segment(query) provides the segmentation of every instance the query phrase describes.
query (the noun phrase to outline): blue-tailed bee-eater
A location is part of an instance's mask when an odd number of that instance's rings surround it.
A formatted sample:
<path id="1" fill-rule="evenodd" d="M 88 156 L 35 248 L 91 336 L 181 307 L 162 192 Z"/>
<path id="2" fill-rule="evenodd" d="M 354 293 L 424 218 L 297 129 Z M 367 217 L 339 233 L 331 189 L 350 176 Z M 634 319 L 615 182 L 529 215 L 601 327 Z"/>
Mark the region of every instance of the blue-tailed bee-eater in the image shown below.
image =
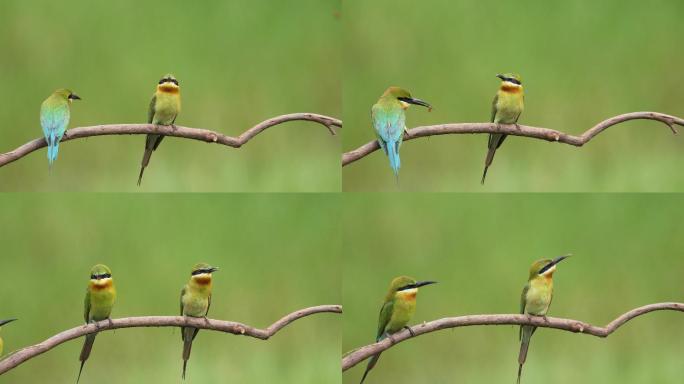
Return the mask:
<path id="1" fill-rule="evenodd" d="M 59 144 L 68 127 L 70 116 L 70 107 L 73 100 L 80 100 L 80 97 L 68 89 L 58 89 L 42 102 L 40 113 L 40 120 L 45 139 L 48 147 L 47 152 L 48 162 L 51 166 L 58 157 Z"/>
<path id="2" fill-rule="evenodd" d="M 418 288 L 427 285 L 437 283 L 433 281 L 417 281 L 411 277 L 401 276 L 392 280 L 388 291 L 385 297 L 383 305 L 380 311 L 376 336 L 376 342 L 382 340 L 403 329 L 406 328 L 412 333 L 412 330 L 407 325 L 415 313 L 416 303 L 416 297 L 418 292 Z M 370 358 L 360 383 L 363 383 L 370 371 L 376 364 L 380 356 L 380 352 Z"/>
<path id="3" fill-rule="evenodd" d="M 154 94 L 151 100 L 148 111 L 148 124 L 169 126 L 173 126 L 178 115 L 181 109 L 181 103 L 179 81 L 171 74 L 167 74 L 159 81 Z M 156 150 L 162 141 L 164 137 L 163 135 L 149 134 L 146 137 L 145 149 L 141 164 L 141 168 L 138 181 L 140 186 L 145 168 L 148 166 L 152 152 Z"/>
<path id="4" fill-rule="evenodd" d="M 524 109 L 524 92 L 520 75 L 516 74 L 508 73 L 495 75 L 501 80 L 500 87 L 495 96 L 492 105 L 491 122 L 498 124 L 516 124 L 520 116 Z M 485 161 L 485 165 L 481 183 L 484 184 L 488 169 L 491 165 L 496 151 L 503 143 L 507 135 L 495 133 L 489 135 L 488 144 L 488 151 Z"/>

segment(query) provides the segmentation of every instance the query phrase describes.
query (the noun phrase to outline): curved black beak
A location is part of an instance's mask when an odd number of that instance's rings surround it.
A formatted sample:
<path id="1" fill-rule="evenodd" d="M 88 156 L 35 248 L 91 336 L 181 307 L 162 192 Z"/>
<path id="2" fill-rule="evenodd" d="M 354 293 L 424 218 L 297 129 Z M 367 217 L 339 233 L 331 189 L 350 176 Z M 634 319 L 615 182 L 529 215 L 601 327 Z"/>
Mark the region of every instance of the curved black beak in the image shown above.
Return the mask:
<path id="1" fill-rule="evenodd" d="M 505 76 L 501 74 L 497 74 L 496 77 L 502 80 L 505 80 L 506 78 Z"/>
<path id="2" fill-rule="evenodd" d="M 13 321 L 18 320 L 16 319 L 8 319 L 6 320 L 0 320 L 0 326 L 2 326 Z"/>
<path id="3" fill-rule="evenodd" d="M 68 98 L 72 100 L 81 100 L 81 98 L 77 95 L 73 93 L 69 95 Z"/>
<path id="4" fill-rule="evenodd" d="M 416 98 L 406 97 L 399 97 L 398 100 L 411 104 L 424 106 L 425 107 L 431 110 L 432 106 L 428 103 L 422 100 Z"/>
<path id="5" fill-rule="evenodd" d="M 435 281 L 419 281 L 415 283 L 414 286 L 416 288 L 428 285 L 438 283 Z"/>
<path id="6" fill-rule="evenodd" d="M 569 257 L 573 255 L 569 254 L 568 254 L 566 255 L 560 256 L 555 258 L 549 263 L 542 268 L 539 272 L 539 274 L 542 274 L 557 264 Z"/>
<path id="7" fill-rule="evenodd" d="M 212 273 L 217 271 L 220 269 L 217 267 L 212 267 L 209 269 L 210 273 Z"/>

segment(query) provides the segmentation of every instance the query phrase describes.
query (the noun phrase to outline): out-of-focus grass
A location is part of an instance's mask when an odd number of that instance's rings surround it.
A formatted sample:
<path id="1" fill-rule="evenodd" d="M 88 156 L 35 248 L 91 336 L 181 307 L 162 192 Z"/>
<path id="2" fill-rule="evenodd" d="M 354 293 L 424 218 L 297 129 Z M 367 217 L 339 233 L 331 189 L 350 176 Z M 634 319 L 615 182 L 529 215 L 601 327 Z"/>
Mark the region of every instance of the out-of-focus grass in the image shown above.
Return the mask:
<path id="1" fill-rule="evenodd" d="M 684 116 L 684 76 L 680 76 L 684 53 L 681 48 L 684 26 L 680 20 L 684 5 L 681 1 L 644 2 L 629 0 L 547 2 L 540 0 L 512 1 L 373 1 L 349 0 L 344 3 L 343 59 L 344 151 L 349 151 L 374 138 L 369 115 L 370 107 L 389 85 L 399 85 L 435 105 L 431 114 L 421 107 L 409 108 L 407 127 L 453 122 L 484 122 L 490 119 L 491 102 L 500 81 L 493 75 L 503 72 L 520 72 L 526 92 L 526 109 L 520 120 L 521 124 L 548 127 L 577 135 L 605 118 L 627 112 L 649 110 Z M 343 169 L 343 189 L 350 191 L 674 191 L 684 190 L 684 177 L 680 171 L 682 140 L 672 135 L 667 127 L 652 121 L 635 121 L 610 128 L 581 149 L 531 139 L 509 138 L 498 152 L 484 188 L 480 184 L 487 139 L 484 135 L 450 135 L 416 140 L 401 146 L 402 166 L 398 188 L 385 156 L 379 151 Z"/>
<path id="2" fill-rule="evenodd" d="M 41 102 L 56 88 L 69 87 L 84 99 L 73 104 L 71 127 L 113 123 L 145 123 L 149 101 L 159 78 L 169 71 L 175 74 L 182 87 L 183 109 L 176 122 L 180 125 L 211 129 L 233 136 L 270 117 L 295 112 L 312 112 L 341 117 L 339 21 L 335 16 L 340 1 L 297 0 L 293 2 L 210 1 L 197 4 L 180 1 L 123 1 L 95 3 L 83 0 L 66 2 L 9 0 L 0 2 L 0 105 L 0 148 L 3 153 L 42 135 L 38 115 Z M 168 137 L 153 156 L 141 189 L 136 184 L 145 139 L 141 136 L 96 137 L 62 144 L 58 161 L 49 173 L 44 149 L 0 169 L 0 190 L 137 191 L 336 191 L 340 189 L 339 139 L 315 123 L 291 122 L 267 131 L 239 150 Z"/>
<path id="3" fill-rule="evenodd" d="M 602 326 L 626 311 L 650 303 L 683 300 L 684 242 L 679 218 L 684 214 L 684 198 L 676 195 L 558 195 L 466 195 L 409 194 L 386 196 L 356 194 L 346 196 L 344 205 L 343 334 L 343 352 L 374 342 L 378 313 L 391 278 L 403 274 L 440 283 L 420 289 L 414 324 L 450 316 L 491 313 L 518 313 L 520 293 L 526 281 L 529 267 L 534 260 L 569 253 L 575 256 L 560 264 L 555 276 L 555 295 L 549 315 L 577 319 Z M 523 375 L 523 383 L 671 383 L 679 381 L 684 372 L 681 364 L 684 314 L 673 312 L 656 312 L 633 320 L 606 339 L 547 329 L 539 329 L 533 337 Z M 513 383 L 517 372 L 518 330 L 515 326 L 479 326 L 440 331 L 405 342 L 384 353 L 368 379 L 367 383 Z M 343 374 L 343 383 L 358 383 L 365 367 L 365 362 Z"/>
<path id="4" fill-rule="evenodd" d="M 340 303 L 341 270 L 339 209 L 336 196 L 312 195 L 283 195 L 276 198 L 260 195 L 169 195 L 83 194 L 52 196 L 6 194 L 0 198 L 0 209 L 3 213 L 2 270 L 0 318 L 16 317 L 20 320 L 2 328 L 6 353 L 39 342 L 52 335 L 82 323 L 83 299 L 91 265 L 104 262 L 111 267 L 118 292 L 113 317 L 178 314 L 180 289 L 187 282 L 193 263 L 204 261 L 222 268 L 215 274 L 210 317 L 242 322 L 263 328 L 292 311 L 310 306 Z M 296 321 L 267 341 L 201 330 L 195 342 L 188 368 L 187 382 L 284 383 L 339 383 L 340 315 L 319 314 Z M 81 379 L 81 383 L 164 383 L 181 382 L 181 342 L 179 330 L 170 328 L 136 328 L 101 333 L 98 337 Z M 82 338 L 64 344 L 27 362 L 2 376 L 1 383 L 75 382 Z"/>

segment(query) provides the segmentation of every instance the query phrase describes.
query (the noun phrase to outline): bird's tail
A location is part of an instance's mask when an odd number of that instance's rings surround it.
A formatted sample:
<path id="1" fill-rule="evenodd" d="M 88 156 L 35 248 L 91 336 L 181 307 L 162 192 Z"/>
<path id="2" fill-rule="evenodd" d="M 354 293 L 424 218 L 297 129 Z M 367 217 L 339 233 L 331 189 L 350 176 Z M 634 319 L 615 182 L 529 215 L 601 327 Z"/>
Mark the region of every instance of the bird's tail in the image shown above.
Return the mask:
<path id="1" fill-rule="evenodd" d="M 50 132 L 47 142 L 48 144 L 48 153 L 47 151 L 48 162 L 50 166 L 53 164 L 56 159 L 58 154 L 59 144 L 60 139 L 55 132 Z"/>
<path id="2" fill-rule="evenodd" d="M 377 362 L 380 356 L 380 353 L 377 354 L 372 356 L 368 363 L 366 367 L 366 369 L 360 382 L 360 384 L 363 384 L 364 380 L 365 380 L 368 373 L 373 369 Z"/>
<path id="3" fill-rule="evenodd" d="M 90 354 L 97 334 L 93 333 L 94 334 L 89 334 L 85 336 L 85 340 L 82 349 L 79 359 L 81 363 L 77 379 L 77 383 L 79 382 L 83 367 Z"/>
<path id="4" fill-rule="evenodd" d="M 493 161 L 495 154 L 496 150 L 500 147 L 507 135 L 501 134 L 490 134 L 488 144 L 488 150 L 487 155 L 485 161 L 485 165 L 482 178 L 481 180 L 481 184 L 484 184 L 487 172 Z"/>
<path id="5" fill-rule="evenodd" d="M 185 379 L 187 363 L 189 359 L 191 352 L 192 343 L 198 331 L 198 329 L 190 327 L 184 327 L 182 330 L 182 335 L 184 344 L 183 347 L 183 355 L 182 353 L 183 363 L 182 378 Z"/>
<path id="6" fill-rule="evenodd" d="M 520 383 L 521 374 L 523 365 L 525 363 L 528 349 L 531 338 L 536 328 L 537 327 L 531 326 L 521 326 L 521 343 L 519 355 L 518 360 L 519 366 L 518 370 L 517 383 Z"/>
<path id="7" fill-rule="evenodd" d="M 396 141 L 392 142 L 391 141 L 386 143 L 387 154 L 389 159 L 390 165 L 395 175 L 398 177 L 399 171 L 401 165 L 399 153 L 399 148 L 400 142 Z"/>
<path id="8" fill-rule="evenodd" d="M 152 153 L 159 145 L 163 136 L 157 135 L 147 135 L 146 140 L 145 151 L 141 163 L 141 168 L 137 185 L 140 186 L 145 168 L 148 166 Z"/>

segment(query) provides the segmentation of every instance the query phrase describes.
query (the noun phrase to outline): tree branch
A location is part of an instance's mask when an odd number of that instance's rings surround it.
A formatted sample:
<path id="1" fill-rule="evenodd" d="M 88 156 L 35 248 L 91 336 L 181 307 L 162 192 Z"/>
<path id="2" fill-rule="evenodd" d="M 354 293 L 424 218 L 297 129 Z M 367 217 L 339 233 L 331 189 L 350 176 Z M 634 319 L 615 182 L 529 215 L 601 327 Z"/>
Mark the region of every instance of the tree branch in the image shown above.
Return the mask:
<path id="1" fill-rule="evenodd" d="M 653 311 L 670 310 L 684 312 L 684 303 L 669 302 L 646 305 L 632 310 L 620 316 L 604 327 L 596 326 L 577 320 L 548 317 L 547 318 L 516 314 L 506 314 L 474 315 L 445 318 L 424 323 L 411 327 L 412 333 L 405 329 L 379 342 L 358 348 L 349 352 L 342 357 L 342 371 L 345 371 L 371 356 L 384 351 L 401 342 L 416 336 L 444 329 L 459 327 L 481 325 L 533 325 L 538 327 L 553 328 L 578 333 L 582 333 L 605 338 L 631 319 Z"/>
<path id="2" fill-rule="evenodd" d="M 325 126 L 334 135 L 336 134 L 334 127 L 342 127 L 341 120 L 322 115 L 310 113 L 293 113 L 272 118 L 262 122 L 247 130 L 237 137 L 233 137 L 209 130 L 179 126 L 156 126 L 152 124 L 115 124 L 80 127 L 67 130 L 60 142 L 93 136 L 112 135 L 148 134 L 158 134 L 220 144 L 235 148 L 239 148 L 260 133 L 269 128 L 286 122 L 303 120 L 315 122 Z M 14 150 L 0 155 L 0 167 L 17 160 L 47 145 L 45 138 L 39 138 L 22 145 Z"/>
<path id="3" fill-rule="evenodd" d="M 559 142 L 579 147 L 584 145 L 601 132 L 614 125 L 631 120 L 655 120 L 665 124 L 676 134 L 675 125 L 684 126 L 684 119 L 656 112 L 634 112 L 616 116 L 603 121 L 589 129 L 579 136 L 575 136 L 551 129 L 519 125 L 509 125 L 489 123 L 467 123 L 445 124 L 417 127 L 409 130 L 404 137 L 404 141 L 435 135 L 477 133 L 503 133 L 516 136 L 521 136 L 555 142 Z M 378 142 L 374 140 L 342 155 L 342 163 L 343 167 L 360 159 L 379 149 Z"/>
<path id="4" fill-rule="evenodd" d="M 40 343 L 18 350 L 0 361 L 0 375 L 16 367 L 26 361 L 48 351 L 61 344 L 91 333 L 123 328 L 144 327 L 172 327 L 191 326 L 196 328 L 223 332 L 253 337 L 262 340 L 266 340 L 294 321 L 307 316 L 319 313 L 342 313 L 342 305 L 323 305 L 314 307 L 305 308 L 289 314 L 274 323 L 264 330 L 237 322 L 179 316 L 154 316 L 119 318 L 109 321 L 105 320 L 97 323 L 83 325 L 64 331 L 53 336 Z"/>

